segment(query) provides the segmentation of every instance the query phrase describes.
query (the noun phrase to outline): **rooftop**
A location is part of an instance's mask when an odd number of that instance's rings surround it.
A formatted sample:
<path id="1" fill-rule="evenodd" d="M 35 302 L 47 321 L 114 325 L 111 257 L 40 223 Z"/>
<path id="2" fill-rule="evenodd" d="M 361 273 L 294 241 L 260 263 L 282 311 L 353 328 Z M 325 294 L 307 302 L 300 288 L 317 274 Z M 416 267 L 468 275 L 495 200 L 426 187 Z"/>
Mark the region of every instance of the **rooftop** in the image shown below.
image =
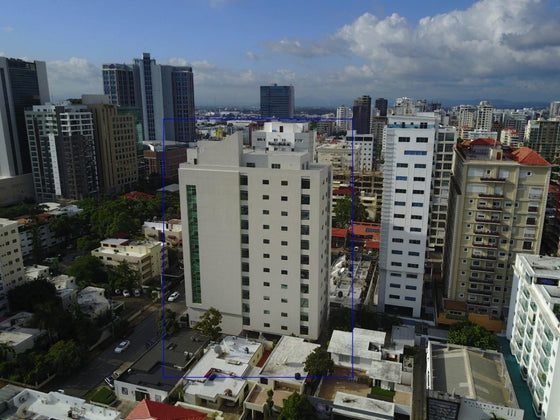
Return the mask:
<path id="1" fill-rule="evenodd" d="M 354 395 L 341 392 L 337 392 L 334 400 L 333 409 L 333 413 L 354 418 L 371 420 L 384 419 L 393 419 L 394 415 L 395 407 L 393 403 L 383 401 Z"/>
<path id="2" fill-rule="evenodd" d="M 162 420 L 205 420 L 207 417 L 206 413 L 184 408 L 179 406 L 175 406 L 159 402 L 143 399 L 126 418 L 126 420 L 143 420 L 147 419 Z"/>
<path id="3" fill-rule="evenodd" d="M 354 328 L 353 333 L 339 330 L 334 330 L 331 337 L 328 348 L 329 353 L 348 355 L 352 355 L 356 357 L 372 359 L 380 359 L 381 355 L 381 350 L 385 343 L 386 333 L 384 332 L 369 330 L 358 328 Z"/>
<path id="4" fill-rule="evenodd" d="M 268 377 L 294 378 L 294 381 L 301 382 L 305 379 L 306 374 L 303 365 L 308 355 L 321 345 L 307 342 L 303 339 L 298 337 L 282 336 L 274 348 L 263 368 L 261 372 L 261 376 Z M 296 375 L 299 373 L 303 379 L 297 379 Z"/>

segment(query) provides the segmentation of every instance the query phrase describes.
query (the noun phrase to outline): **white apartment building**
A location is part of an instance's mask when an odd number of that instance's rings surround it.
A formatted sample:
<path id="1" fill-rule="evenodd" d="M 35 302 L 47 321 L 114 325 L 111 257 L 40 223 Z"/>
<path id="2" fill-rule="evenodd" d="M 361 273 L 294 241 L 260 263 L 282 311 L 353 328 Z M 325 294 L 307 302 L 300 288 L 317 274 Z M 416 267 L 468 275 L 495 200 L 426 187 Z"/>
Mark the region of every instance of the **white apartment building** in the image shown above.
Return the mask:
<path id="1" fill-rule="evenodd" d="M 542 420 L 560 418 L 560 355 L 560 258 L 519 253 L 515 261 L 510 306 L 510 312 L 507 325 L 507 337 L 510 341 L 511 351 L 521 368 L 521 376 L 527 383 L 533 399 L 533 408 Z"/>
<path id="2" fill-rule="evenodd" d="M 389 117 L 387 129 L 387 142 L 385 154 L 381 242 L 379 258 L 380 273 L 379 280 L 379 310 L 400 315 L 419 317 L 421 311 L 424 268 L 427 245 L 433 155 L 436 132 L 436 118 L 433 113 L 419 113 L 415 115 L 400 115 Z"/>
<path id="3" fill-rule="evenodd" d="M 523 146 L 523 136 L 520 135 L 517 129 L 513 128 L 504 128 L 500 133 L 500 142 L 504 145 L 509 146 L 514 148 L 518 148 Z"/>
<path id="4" fill-rule="evenodd" d="M 165 241 L 166 244 L 173 247 L 182 245 L 182 227 L 181 220 L 177 219 L 170 219 L 172 220 L 160 221 L 145 221 L 142 227 L 143 232 L 146 238 L 149 240 Z"/>
<path id="5" fill-rule="evenodd" d="M 236 334 L 246 330 L 288 335 L 293 334 L 312 339 L 317 339 L 327 316 L 330 257 L 330 201 L 332 176 L 330 166 L 314 164 L 309 150 L 313 148 L 312 144 L 297 152 L 299 136 L 295 136 L 294 151 L 276 151 L 268 149 L 242 150 L 242 135 L 236 133 L 221 141 L 204 141 L 198 143 L 198 159 L 196 164 L 183 164 L 179 171 L 183 228 L 183 246 L 185 269 L 186 301 L 191 324 L 196 322 L 202 313 L 213 306 L 223 314 L 222 329 L 227 333 Z M 279 123 L 275 133 L 290 133 L 290 124 Z M 264 135 L 257 133 L 253 136 L 264 145 Z M 277 141 L 271 140 L 266 147 L 288 147 L 272 145 Z"/>
<path id="6" fill-rule="evenodd" d="M 352 112 L 352 108 L 342 105 L 337 108 L 336 117 L 336 126 L 341 130 L 346 130 L 348 131 L 352 129 L 352 118 L 353 114 Z"/>
<path id="7" fill-rule="evenodd" d="M 461 129 L 465 128 L 468 129 L 474 128 L 475 124 L 475 115 L 476 107 L 469 105 L 460 105 L 459 108 L 458 123 L 458 127 Z"/>
<path id="8" fill-rule="evenodd" d="M 489 102 L 485 101 L 481 101 L 477 107 L 476 114 L 476 123 L 475 128 L 490 131 L 492 127 L 493 119 L 493 106 Z"/>
<path id="9" fill-rule="evenodd" d="M 308 152 L 313 154 L 316 140 L 316 132 L 309 129 L 309 125 L 307 122 L 289 123 L 285 123 L 278 121 L 265 122 L 263 130 L 253 132 L 253 141 L 252 145 L 254 150 L 265 151 L 269 151 L 288 152 L 292 151 L 299 152 Z"/>
<path id="10" fill-rule="evenodd" d="M 344 171 L 349 171 L 359 166 L 357 164 L 360 160 L 361 152 L 361 148 L 359 145 L 355 145 L 351 142 L 343 141 L 335 141 L 331 143 L 325 143 L 317 146 L 317 161 L 319 164 L 332 165 L 333 172 Z"/>
<path id="11" fill-rule="evenodd" d="M 4 314 L 8 311 L 7 292 L 11 289 L 22 284 L 26 281 L 25 273 L 18 229 L 18 224 L 16 221 L 0 218 L 0 314 Z"/>
<path id="12" fill-rule="evenodd" d="M 91 255 L 100 259 L 104 265 L 111 267 L 117 266 L 121 263 L 127 263 L 131 269 L 138 273 L 138 280 L 143 283 L 153 278 L 159 278 L 162 273 L 162 261 L 164 257 L 166 261 L 166 249 L 161 242 L 149 241 L 130 241 L 126 239 L 109 238 L 100 242 L 100 247 L 91 251 Z"/>
<path id="13" fill-rule="evenodd" d="M 356 134 L 355 132 L 345 138 L 347 142 L 351 142 L 354 148 L 354 166 L 361 172 L 368 172 L 375 169 L 375 160 L 378 152 L 377 150 L 379 142 L 374 138 L 374 134 Z M 359 150 L 359 155 L 357 154 Z"/>

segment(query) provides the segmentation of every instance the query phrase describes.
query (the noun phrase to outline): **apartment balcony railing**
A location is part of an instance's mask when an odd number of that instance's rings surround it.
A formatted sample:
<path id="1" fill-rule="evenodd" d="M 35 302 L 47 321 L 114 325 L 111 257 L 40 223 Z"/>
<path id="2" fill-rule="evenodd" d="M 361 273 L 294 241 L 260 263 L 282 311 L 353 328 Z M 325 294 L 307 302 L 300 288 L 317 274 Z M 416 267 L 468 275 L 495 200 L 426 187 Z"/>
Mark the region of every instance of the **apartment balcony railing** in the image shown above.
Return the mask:
<path id="1" fill-rule="evenodd" d="M 550 363 L 548 358 L 542 357 L 539 360 L 539 362 L 544 371 L 548 371 Z"/>
<path id="2" fill-rule="evenodd" d="M 497 248 L 497 244 L 484 244 L 474 243 L 474 246 L 478 247 L 489 248 Z"/>
<path id="3" fill-rule="evenodd" d="M 495 220 L 483 218 L 476 217 L 475 220 L 476 222 L 485 223 L 500 224 L 501 222 L 501 220 Z"/>
<path id="4" fill-rule="evenodd" d="M 482 267 L 480 266 L 471 265 L 470 268 L 472 270 L 479 271 L 490 272 L 494 272 L 495 269 L 493 268 Z"/>
<path id="5" fill-rule="evenodd" d="M 479 197 L 484 198 L 500 198 L 500 199 L 504 198 L 504 195 L 502 194 L 493 194 L 483 193 L 479 193 Z"/>
<path id="6" fill-rule="evenodd" d="M 488 206 L 481 205 L 477 205 L 477 210 L 486 211 L 501 212 L 504 210 L 500 207 Z"/>
<path id="7" fill-rule="evenodd" d="M 469 281 L 475 283 L 493 284 L 495 282 L 491 279 L 485 279 L 481 278 L 469 277 Z"/>
<path id="8" fill-rule="evenodd" d="M 544 353 L 547 357 L 550 357 L 551 353 L 551 344 L 547 342 L 543 342 L 541 347 Z"/>
<path id="9" fill-rule="evenodd" d="M 537 374 L 538 378 L 539 381 L 542 387 L 546 386 L 546 383 L 547 375 L 543 373 Z"/>
<path id="10" fill-rule="evenodd" d="M 479 179 L 483 182 L 491 182 L 502 183 L 506 182 L 506 178 L 488 177 L 482 177 Z"/>
<path id="11" fill-rule="evenodd" d="M 473 289 L 469 288 L 468 291 L 471 294 L 481 295 L 486 296 L 490 296 L 492 293 L 492 291 L 481 290 L 477 289 Z"/>
<path id="12" fill-rule="evenodd" d="M 498 258 L 495 256 L 489 256 L 473 254 L 472 253 L 471 258 L 476 259 L 491 260 L 495 260 Z"/>
<path id="13" fill-rule="evenodd" d="M 553 335 L 551 331 L 547 329 L 545 329 L 544 332 L 544 334 L 549 341 L 553 341 L 554 336 Z"/>
<path id="14" fill-rule="evenodd" d="M 480 235 L 495 236 L 499 236 L 499 232 L 497 231 L 478 230 L 475 230 L 474 233 Z"/>

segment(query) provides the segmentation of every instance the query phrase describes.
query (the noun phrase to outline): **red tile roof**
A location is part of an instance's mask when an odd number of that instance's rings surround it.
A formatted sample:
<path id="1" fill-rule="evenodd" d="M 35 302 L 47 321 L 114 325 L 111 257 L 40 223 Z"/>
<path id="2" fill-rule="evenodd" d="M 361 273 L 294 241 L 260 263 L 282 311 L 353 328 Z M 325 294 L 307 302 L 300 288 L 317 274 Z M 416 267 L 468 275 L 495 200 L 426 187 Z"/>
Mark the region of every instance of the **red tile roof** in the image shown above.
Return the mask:
<path id="1" fill-rule="evenodd" d="M 381 228 L 379 223 L 353 222 L 353 234 L 356 235 L 370 238 L 373 240 L 379 240 L 380 236 L 380 232 Z"/>
<path id="2" fill-rule="evenodd" d="M 205 420 L 207 416 L 206 413 L 171 405 L 144 399 L 142 402 L 140 402 L 126 418 L 126 420 L 145 420 L 149 419 L 158 420 Z"/>
<path id="3" fill-rule="evenodd" d="M 365 248 L 374 249 L 379 249 L 380 247 L 380 243 L 379 241 L 371 240 L 366 241 L 366 242 L 364 246 Z"/>
<path id="4" fill-rule="evenodd" d="M 342 188 L 333 190 L 333 195 L 348 195 L 352 194 L 352 188 L 348 187 L 344 188 Z"/>
<path id="5" fill-rule="evenodd" d="M 134 191 L 132 192 L 130 192 L 123 195 L 124 198 L 134 199 L 141 198 L 152 198 L 155 196 L 148 194 L 142 192 Z"/>
<path id="6" fill-rule="evenodd" d="M 332 228 L 331 237 L 345 238 L 348 232 L 348 230 L 347 229 L 337 228 Z"/>
<path id="7" fill-rule="evenodd" d="M 516 161 L 521 164 L 525 165 L 546 166 L 550 166 L 550 163 L 536 152 L 528 147 L 519 147 L 521 148 L 511 151 L 508 155 L 511 159 Z"/>
<path id="8" fill-rule="evenodd" d="M 489 145 L 493 146 L 496 145 L 500 145 L 501 147 L 501 143 L 494 139 L 490 138 L 480 138 L 473 140 L 469 143 L 472 145 Z"/>

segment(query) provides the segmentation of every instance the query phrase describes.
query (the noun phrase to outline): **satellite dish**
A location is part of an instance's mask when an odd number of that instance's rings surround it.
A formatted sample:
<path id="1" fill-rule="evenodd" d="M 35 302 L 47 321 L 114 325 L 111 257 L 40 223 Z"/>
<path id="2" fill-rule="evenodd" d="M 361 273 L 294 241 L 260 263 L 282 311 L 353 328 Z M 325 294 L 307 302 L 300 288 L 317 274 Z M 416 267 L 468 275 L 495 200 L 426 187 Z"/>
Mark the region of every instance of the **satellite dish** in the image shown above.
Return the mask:
<path id="1" fill-rule="evenodd" d="M 215 347 L 214 345 L 214 352 L 219 355 L 222 354 L 222 350 L 220 345 L 216 345 Z"/>

